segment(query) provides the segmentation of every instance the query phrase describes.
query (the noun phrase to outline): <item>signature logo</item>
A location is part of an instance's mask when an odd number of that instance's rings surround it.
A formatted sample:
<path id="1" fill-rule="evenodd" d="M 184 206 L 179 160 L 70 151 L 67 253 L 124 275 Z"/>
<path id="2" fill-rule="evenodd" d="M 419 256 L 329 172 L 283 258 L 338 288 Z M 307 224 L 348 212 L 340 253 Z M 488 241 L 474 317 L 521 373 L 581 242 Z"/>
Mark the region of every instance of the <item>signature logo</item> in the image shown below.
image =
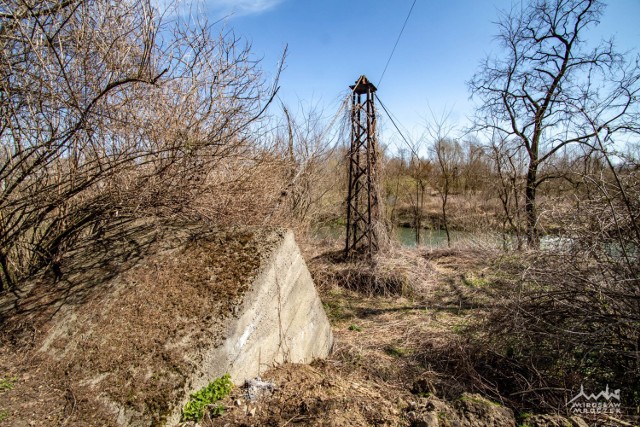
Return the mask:
<path id="1" fill-rule="evenodd" d="M 575 414 L 620 414 L 620 398 L 620 389 L 617 389 L 612 392 L 609 391 L 609 386 L 607 385 L 605 389 L 597 394 L 592 393 L 588 395 L 585 391 L 583 385 L 581 385 L 580 392 L 571 399 L 567 404 L 570 408 L 571 412 Z"/>

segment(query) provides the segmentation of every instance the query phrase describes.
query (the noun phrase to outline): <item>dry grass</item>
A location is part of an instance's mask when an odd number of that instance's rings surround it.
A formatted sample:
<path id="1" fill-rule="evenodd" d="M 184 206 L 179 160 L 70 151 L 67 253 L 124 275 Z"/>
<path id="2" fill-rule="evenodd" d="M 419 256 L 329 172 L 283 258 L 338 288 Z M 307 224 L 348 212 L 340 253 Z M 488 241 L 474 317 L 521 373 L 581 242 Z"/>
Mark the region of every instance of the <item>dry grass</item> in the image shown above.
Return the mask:
<path id="1" fill-rule="evenodd" d="M 353 291 L 366 296 L 409 296 L 418 291 L 422 291 L 431 279 L 432 271 L 428 266 L 424 258 L 412 250 L 398 245 L 387 245 L 385 251 L 375 256 L 371 261 L 357 259 L 345 260 L 343 250 L 334 245 L 333 250 L 311 258 L 308 264 L 317 287 L 322 290 L 329 290 L 336 286 Z"/>
<path id="2" fill-rule="evenodd" d="M 239 389 L 227 399 L 228 413 L 211 421 L 209 425 L 291 425 L 409 425 L 412 408 L 431 399 L 442 412 L 453 411 L 442 399 L 456 400 L 464 392 L 475 390 L 461 370 L 469 366 L 457 365 L 461 354 L 467 354 L 465 338 L 462 332 L 485 310 L 493 294 L 492 276 L 485 270 L 487 257 L 494 256 L 485 251 L 456 249 L 434 251 L 396 248 L 377 258 L 373 264 L 341 261 L 336 247 L 330 252 L 313 257 L 308 264 L 321 295 L 325 310 L 332 324 L 335 340 L 334 351 L 328 360 L 316 362 L 312 366 L 286 365 L 266 373 L 265 378 L 276 383 L 278 388 L 273 395 L 256 402 L 247 402 Z M 401 289 L 388 284 L 406 283 Z M 313 252 L 314 248 L 305 245 L 306 253 Z"/>
<path id="3" fill-rule="evenodd" d="M 523 389 L 511 390 L 518 367 L 493 345 L 485 322 L 494 314 L 503 310 L 519 295 L 512 282 L 522 274 L 522 259 L 477 245 L 469 248 L 459 246 L 449 249 L 395 249 L 372 265 L 340 261 L 335 247 L 323 255 L 316 255 L 308 264 L 319 287 L 325 309 L 332 324 L 336 342 L 333 354 L 326 361 L 316 362 L 311 366 L 285 365 L 265 374 L 278 387 L 272 395 L 257 401 L 246 401 L 240 388 L 226 402 L 229 408 L 227 415 L 210 421 L 210 425 L 345 425 L 419 425 L 421 418 L 414 418 L 423 409 L 446 425 L 469 415 L 460 401 L 471 392 L 489 399 L 496 408 L 512 408 L 521 423 L 530 412 L 550 411 L 548 406 L 523 405 Z M 363 287 L 362 274 L 352 274 L 355 268 L 367 268 L 369 276 L 382 275 L 363 283 L 368 285 L 409 280 L 410 287 L 400 292 L 377 292 L 381 287 Z M 576 423 L 555 414 L 553 419 L 560 423 Z M 491 422 L 481 417 L 475 426 Z M 566 416 L 564 406 L 556 411 Z M 318 251 L 307 246 L 307 252 Z"/>
<path id="4" fill-rule="evenodd" d="M 302 246 L 334 332 L 335 346 L 330 358 L 310 365 L 283 365 L 264 375 L 278 386 L 276 392 L 258 401 L 246 401 L 240 388 L 223 402 L 228 409 L 224 416 L 210 420 L 204 425 L 334 425 L 355 426 L 378 425 L 411 425 L 416 408 L 435 408 L 431 412 L 452 419 L 460 418 L 459 397 L 472 391 L 520 411 L 524 408 L 521 391 L 507 388 L 509 375 L 518 375 L 517 367 L 492 344 L 484 323 L 519 296 L 513 282 L 523 274 L 523 260 L 514 255 L 505 255 L 481 245 L 430 250 L 393 247 L 370 263 L 341 260 L 339 246 L 320 246 L 308 240 Z M 14 343 L 5 336 L 0 368 L 5 375 L 17 378 L 15 389 L 0 395 L 0 409 L 27 411 L 46 425 L 81 419 L 89 413 L 97 420 L 113 420 L 113 415 L 101 414 L 83 392 L 90 384 L 77 385 L 79 376 L 94 381 L 110 399 L 130 399 L 128 405 L 147 405 L 149 418 L 159 415 L 163 408 L 152 406 L 156 398 L 175 395 L 181 380 L 171 374 L 154 380 L 152 371 L 139 368 L 130 372 L 131 382 L 124 384 L 111 383 L 109 376 L 101 378 L 94 373 L 118 369 L 118 362 L 134 356 L 138 367 L 170 364 L 169 373 L 191 368 L 178 356 L 185 350 L 175 334 L 190 335 L 189 346 L 208 345 L 217 338 L 207 333 L 210 324 L 194 323 L 191 315 L 207 318 L 202 310 L 216 312 L 220 307 L 207 296 L 206 278 L 215 262 L 208 254 L 220 250 L 233 254 L 238 250 L 222 241 L 191 239 L 187 255 L 191 262 L 187 268 L 175 263 L 174 251 L 161 251 L 146 268 L 131 268 L 122 276 L 137 287 L 120 291 L 122 303 L 117 313 L 88 292 L 84 297 L 97 312 L 107 310 L 121 332 L 116 344 L 138 339 L 137 330 L 161 330 L 165 335 L 145 335 L 135 356 L 108 350 L 98 338 L 108 333 L 108 324 L 95 332 L 85 331 L 84 346 L 72 365 L 42 364 L 36 350 L 43 323 L 25 322 L 14 326 L 22 331 Z M 63 332 L 49 346 L 60 354 L 69 348 L 70 339 Z M 197 284 L 191 288 L 177 287 L 172 281 L 182 276 Z M 11 360 L 20 348 L 27 349 L 18 363 Z M 43 384 L 42 378 L 49 379 L 44 393 L 34 391 Z M 239 259 L 238 264 L 251 265 L 251 259 Z M 80 331 L 77 319 L 68 325 Z M 85 365 L 89 359 L 97 361 L 95 366 Z M 176 343 L 167 350 L 165 342 Z M 95 376 L 85 376 L 83 369 Z M 159 307 L 169 308 L 160 314 Z"/>

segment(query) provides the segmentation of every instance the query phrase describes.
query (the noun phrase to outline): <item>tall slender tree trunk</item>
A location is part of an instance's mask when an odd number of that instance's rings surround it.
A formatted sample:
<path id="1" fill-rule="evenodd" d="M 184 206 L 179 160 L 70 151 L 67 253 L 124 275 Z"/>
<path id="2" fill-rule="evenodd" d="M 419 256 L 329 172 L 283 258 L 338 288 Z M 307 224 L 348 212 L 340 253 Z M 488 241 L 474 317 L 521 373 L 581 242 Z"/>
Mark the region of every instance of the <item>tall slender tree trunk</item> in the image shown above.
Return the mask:
<path id="1" fill-rule="evenodd" d="M 530 249 L 539 249 L 540 245 L 540 240 L 539 231 L 537 227 L 536 188 L 537 190 L 537 173 L 538 165 L 536 159 L 531 159 L 529 165 L 527 173 L 525 193 L 525 203 L 527 243 Z"/>
<path id="2" fill-rule="evenodd" d="M 514 176 L 512 182 L 512 187 L 511 191 L 514 202 L 514 216 L 515 218 L 512 222 L 512 230 L 514 230 L 516 237 L 516 246 L 518 251 L 521 251 L 523 247 L 522 218 L 521 220 L 522 215 L 521 211 L 519 197 L 520 199 L 520 193 L 518 190 L 517 176 L 517 172 L 514 171 Z"/>
<path id="3" fill-rule="evenodd" d="M 449 230 L 448 226 L 447 213 L 446 206 L 447 208 L 448 192 L 448 183 L 447 185 L 447 189 L 444 193 L 442 199 L 442 210 L 444 227 L 447 239 L 447 246 L 451 248 L 451 239 Z"/>
<path id="4" fill-rule="evenodd" d="M 422 205 L 420 201 L 420 184 L 419 180 L 416 180 L 416 201 L 414 215 L 414 225 L 416 245 L 417 247 L 421 243 L 420 234 L 421 229 L 422 225 Z"/>

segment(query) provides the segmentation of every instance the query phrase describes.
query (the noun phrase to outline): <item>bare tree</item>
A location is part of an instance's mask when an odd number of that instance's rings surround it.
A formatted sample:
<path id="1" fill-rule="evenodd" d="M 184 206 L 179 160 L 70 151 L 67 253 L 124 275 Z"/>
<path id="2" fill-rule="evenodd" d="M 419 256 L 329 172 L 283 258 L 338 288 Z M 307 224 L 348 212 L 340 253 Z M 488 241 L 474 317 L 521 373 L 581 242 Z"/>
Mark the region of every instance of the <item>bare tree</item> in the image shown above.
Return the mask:
<path id="1" fill-rule="evenodd" d="M 419 245 L 421 240 L 421 233 L 423 225 L 423 220 L 425 200 L 425 193 L 427 189 L 427 184 L 431 175 L 432 165 L 429 159 L 424 158 L 415 154 L 412 155 L 408 166 L 410 175 L 414 184 L 414 193 L 410 200 L 413 210 L 413 224 L 415 235 L 416 245 Z"/>
<path id="2" fill-rule="evenodd" d="M 521 9 L 517 7 L 503 14 L 499 22 L 499 40 L 505 50 L 500 58 L 487 58 L 469 84 L 472 94 L 482 102 L 477 112 L 476 129 L 498 131 L 503 139 L 515 137 L 526 150 L 528 158 L 525 192 L 525 204 L 528 244 L 533 247 L 539 247 L 538 213 L 536 206 L 536 193 L 539 186 L 552 177 L 540 172 L 540 167 L 568 144 L 589 143 L 602 132 L 614 133 L 638 126 L 633 113 L 637 109 L 640 73 L 637 59 L 617 53 L 611 41 L 602 43 L 593 49 L 586 47 L 585 32 L 598 23 L 605 7 L 599 0 L 533 0 Z"/>
<path id="3" fill-rule="evenodd" d="M 450 195 L 455 187 L 458 183 L 460 175 L 460 169 L 463 162 L 463 151 L 460 144 L 453 136 L 455 129 L 455 125 L 449 121 L 450 112 L 444 111 L 439 117 L 430 109 L 430 114 L 431 118 L 426 123 L 425 135 L 430 141 L 430 145 L 429 149 L 435 165 L 435 171 L 434 186 L 440 196 L 443 224 L 447 238 L 447 242 L 450 247 L 451 239 L 447 214 L 447 205 Z"/>
<path id="4" fill-rule="evenodd" d="M 497 194 L 502 207 L 502 229 L 504 248 L 507 249 L 510 245 L 508 236 L 515 236 L 515 249 L 520 250 L 523 246 L 523 234 L 522 207 L 521 199 L 523 194 L 524 178 L 526 171 L 525 156 L 520 145 L 509 140 L 498 139 L 492 142 L 489 155 L 494 167 L 493 173 L 494 177 L 494 190 Z"/>
<path id="5" fill-rule="evenodd" d="M 391 224 L 396 224 L 398 219 L 398 207 L 405 194 L 404 184 L 403 179 L 408 168 L 407 161 L 407 150 L 401 149 L 396 156 L 386 156 L 382 158 L 386 161 L 383 167 L 385 172 L 384 189 L 384 197 L 389 208 L 389 220 Z"/>
<path id="6" fill-rule="evenodd" d="M 461 173 L 461 190 L 469 195 L 479 191 L 484 187 L 490 171 L 490 165 L 485 152 L 485 148 L 481 142 L 472 137 L 468 136 L 462 140 L 464 158 Z"/>
<path id="7" fill-rule="evenodd" d="M 45 265 L 59 274 L 58 259 L 80 236 L 100 232 L 111 220 L 151 214 L 176 214 L 206 186 L 214 164 L 232 154 L 251 158 L 251 136 L 258 132 L 258 119 L 274 96 L 275 88 L 266 86 L 247 45 L 228 32 L 216 37 L 210 24 L 176 19 L 169 26 L 149 1 L 111 1 L 53 0 L 38 2 L 7 0 L 0 2 L 0 112 L 0 291 Z"/>
<path id="8" fill-rule="evenodd" d="M 443 224 L 447 238 L 448 247 L 451 245 L 451 239 L 447 214 L 447 210 L 449 197 L 457 183 L 459 176 L 459 169 L 462 162 L 463 153 L 460 143 L 456 140 L 444 138 L 436 139 L 431 148 L 437 167 L 437 171 L 435 181 L 435 187 L 441 199 L 441 206 L 442 210 Z"/>

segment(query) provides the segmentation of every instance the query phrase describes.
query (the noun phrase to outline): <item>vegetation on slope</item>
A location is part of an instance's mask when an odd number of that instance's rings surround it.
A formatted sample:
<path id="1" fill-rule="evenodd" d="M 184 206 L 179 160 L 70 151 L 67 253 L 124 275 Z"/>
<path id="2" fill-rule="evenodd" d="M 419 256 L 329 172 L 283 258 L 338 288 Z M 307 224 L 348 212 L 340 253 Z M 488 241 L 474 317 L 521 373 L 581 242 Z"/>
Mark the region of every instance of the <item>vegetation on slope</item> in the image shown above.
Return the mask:
<path id="1" fill-rule="evenodd" d="M 502 248 L 382 253 L 376 263 L 343 263 L 330 254 L 316 260 L 315 278 L 342 343 L 327 366 L 343 374 L 339 389 L 358 375 L 358 383 L 372 381 L 383 389 L 404 390 L 423 373 L 429 377 L 414 390 L 454 399 L 467 389 L 520 411 L 563 411 L 567 398 L 581 385 L 597 389 L 607 384 L 621 388 L 626 409 L 638 403 L 640 307 L 640 183 L 639 138 L 640 66 L 635 52 L 621 55 L 609 41 L 590 47 L 585 36 L 602 15 L 604 4 L 596 0 L 532 0 L 499 17 L 498 32 L 505 49 L 483 63 L 469 85 L 480 104 L 473 128 L 461 133 L 445 117 L 431 117 L 421 140 L 409 142 L 412 152 L 382 152 L 380 189 L 388 223 L 424 228 L 502 233 Z M 153 223 L 192 221 L 213 225 L 240 223 L 294 227 L 302 237 L 311 227 L 344 223 L 345 150 L 327 140 L 331 126 L 317 109 L 301 114 L 268 110 L 277 92 L 278 68 L 269 83 L 243 40 L 201 21 L 167 20 L 154 2 L 51 0 L 32 3 L 12 0 L 0 4 L 0 111 L 0 280 L 3 356 L 11 348 L 33 348 L 44 320 L 67 305 L 91 299 L 98 307 L 111 279 L 119 275 L 144 283 L 150 305 L 124 308 L 127 313 L 143 312 L 147 323 L 162 322 L 156 314 L 162 304 L 184 308 L 207 292 L 205 272 L 220 260 L 207 252 L 226 243 L 199 244 L 195 238 L 189 250 L 198 268 L 183 270 L 170 257 L 157 262 L 204 285 L 190 289 L 172 288 L 163 301 L 154 288 L 174 278 L 164 270 L 129 270 L 136 260 L 153 252 Z M 128 384 L 109 384 L 108 372 L 117 368 L 117 355 L 71 366 L 51 366 L 56 390 L 39 403 L 66 407 L 64 414 L 47 414 L 60 422 L 82 406 L 64 380 L 78 369 L 94 369 L 105 375 L 105 394 L 134 404 L 180 387 L 172 378 L 155 378 L 162 386 L 129 395 Z M 33 376 L 21 377 L 2 359 L 3 398 L 12 398 L 17 388 L 30 391 L 24 397 L 38 402 Z M 174 359 L 149 340 L 139 346 L 140 367 L 151 357 L 172 365 Z M 251 258 L 239 258 L 226 280 L 235 281 L 253 266 Z M 98 333 L 86 347 L 77 349 L 78 358 L 101 352 Z M 376 423 L 375 411 L 361 407 L 359 423 Z M 403 405 L 383 416 L 405 420 Z M 120 339 L 131 339 L 136 331 L 125 323 Z M 554 235 L 554 243 L 541 250 L 540 236 Z M 160 420 L 167 408 L 158 406 L 152 416 Z M 65 352 L 66 334 L 53 350 Z M 131 377 L 148 379 L 142 368 Z M 155 324 L 171 333 L 176 325 Z M 419 308 L 402 310 L 408 300 Z M 445 322 L 433 331 L 433 318 Z M 0 407 L 0 418 L 11 417 Z"/>

